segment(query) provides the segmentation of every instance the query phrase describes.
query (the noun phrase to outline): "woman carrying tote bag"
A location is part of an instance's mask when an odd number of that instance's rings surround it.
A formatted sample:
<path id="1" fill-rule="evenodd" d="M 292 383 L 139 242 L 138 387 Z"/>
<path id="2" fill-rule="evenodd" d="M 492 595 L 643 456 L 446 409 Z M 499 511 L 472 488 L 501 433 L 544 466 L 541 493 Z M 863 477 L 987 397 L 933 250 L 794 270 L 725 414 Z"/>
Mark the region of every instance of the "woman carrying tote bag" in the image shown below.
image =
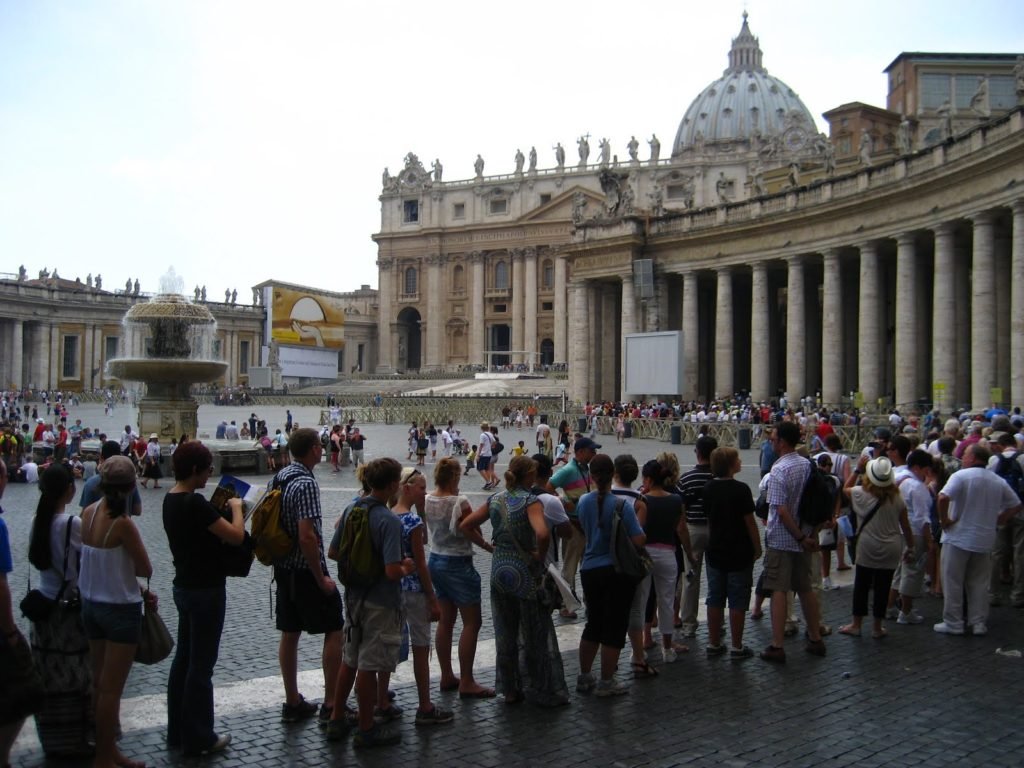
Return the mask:
<path id="1" fill-rule="evenodd" d="M 40 672 L 46 694 L 43 707 L 36 715 L 36 727 L 41 746 L 47 757 L 68 758 L 91 756 L 94 751 L 89 739 L 92 723 L 92 676 L 88 642 L 82 622 L 78 594 L 78 578 L 81 549 L 81 518 L 66 513 L 65 508 L 75 495 L 73 472 L 65 465 L 53 464 L 43 472 L 40 481 L 40 497 L 31 531 L 28 560 L 39 573 L 37 590 L 54 605 L 47 616 L 31 622 L 30 642 L 36 667 Z"/>

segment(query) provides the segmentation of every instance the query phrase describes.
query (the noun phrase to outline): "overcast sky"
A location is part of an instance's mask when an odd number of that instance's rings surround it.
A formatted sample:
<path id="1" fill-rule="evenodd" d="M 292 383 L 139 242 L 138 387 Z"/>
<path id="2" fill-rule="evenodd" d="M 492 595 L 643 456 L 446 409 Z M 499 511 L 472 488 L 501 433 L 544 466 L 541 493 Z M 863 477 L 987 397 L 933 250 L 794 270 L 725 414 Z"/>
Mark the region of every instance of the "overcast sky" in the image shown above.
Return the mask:
<path id="1" fill-rule="evenodd" d="M 911 0 L 844 3 L 780 0 L 538 2 L 294 0 L 274 3 L 251 0 L 0 0 L 0 273 L 57 268 L 63 278 L 102 273 L 106 289 L 138 277 L 143 291 L 156 291 L 159 278 L 172 264 L 188 286 L 207 285 L 211 299 L 234 287 L 247 300 L 252 285 L 272 278 L 344 291 L 378 283 L 372 234 L 379 229 L 381 171 L 400 171 L 405 153 L 416 152 L 427 167 L 436 156 L 444 162 L 446 181 L 470 177 L 477 152 L 486 160 L 485 174 L 512 172 L 516 150 L 537 146 L 540 167 L 554 166 L 552 147 L 560 140 L 574 163 L 576 136 L 608 137 L 620 158 L 635 133 L 646 157 L 646 139 L 657 132 L 667 155 L 680 120 L 695 95 L 721 75 L 744 8 L 762 47 L 766 69 L 796 90 L 824 130 L 821 112 L 854 99 L 884 107 L 887 83 L 881 71 L 902 51 L 1024 52 L 1024 4 L 1015 0 Z"/>

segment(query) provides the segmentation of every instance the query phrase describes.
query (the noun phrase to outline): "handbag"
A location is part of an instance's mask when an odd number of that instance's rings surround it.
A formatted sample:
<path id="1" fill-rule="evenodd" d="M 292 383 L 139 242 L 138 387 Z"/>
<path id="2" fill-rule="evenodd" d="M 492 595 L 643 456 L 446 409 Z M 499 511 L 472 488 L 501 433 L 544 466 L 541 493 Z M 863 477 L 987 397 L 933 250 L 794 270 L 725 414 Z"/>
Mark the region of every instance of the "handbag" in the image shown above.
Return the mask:
<path id="1" fill-rule="evenodd" d="M 234 577 L 248 577 L 254 557 L 254 547 L 250 533 L 245 531 L 243 542 L 239 545 L 232 545 L 222 541 L 222 567 L 225 576 Z"/>
<path id="2" fill-rule="evenodd" d="M 147 587 L 143 594 L 144 611 L 139 642 L 136 650 L 135 661 L 148 665 L 156 664 L 168 657 L 174 646 L 174 642 L 154 603 L 150 599 L 149 581 L 147 579 Z"/>
<path id="3" fill-rule="evenodd" d="M 635 584 L 639 584 L 653 570 L 653 562 L 645 548 L 634 545 L 627 531 L 621 514 L 625 501 L 622 497 L 617 497 L 611 518 L 611 532 L 609 549 L 615 571 Z"/>

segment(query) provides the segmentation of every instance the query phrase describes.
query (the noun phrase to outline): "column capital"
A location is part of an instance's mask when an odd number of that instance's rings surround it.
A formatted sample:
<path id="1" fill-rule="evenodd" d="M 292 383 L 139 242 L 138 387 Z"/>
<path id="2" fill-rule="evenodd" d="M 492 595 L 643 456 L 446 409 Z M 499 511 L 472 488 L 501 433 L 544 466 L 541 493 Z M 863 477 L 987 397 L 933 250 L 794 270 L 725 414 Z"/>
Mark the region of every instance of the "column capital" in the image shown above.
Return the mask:
<path id="1" fill-rule="evenodd" d="M 931 228 L 936 238 L 941 237 L 952 237 L 955 231 L 955 225 L 950 221 L 944 221 L 937 224 Z"/>
<path id="2" fill-rule="evenodd" d="M 993 211 L 989 210 L 985 210 L 966 215 L 967 217 L 973 223 L 975 227 L 982 226 L 993 226 L 995 219 L 995 215 Z"/>
<path id="3" fill-rule="evenodd" d="M 725 265 L 716 267 L 715 271 L 717 275 L 722 276 L 730 276 L 737 271 L 735 265 Z"/>
<path id="4" fill-rule="evenodd" d="M 861 242 L 856 246 L 862 254 L 866 253 L 877 254 L 878 250 L 878 240 L 874 239 L 866 240 Z"/>
<path id="5" fill-rule="evenodd" d="M 424 256 L 422 261 L 431 267 L 439 266 L 444 263 L 446 259 L 444 255 L 437 253 L 432 253 Z"/>
<path id="6" fill-rule="evenodd" d="M 467 261 L 474 264 L 478 263 L 482 263 L 484 259 L 484 253 L 479 250 L 475 250 L 467 253 L 465 257 Z"/>
<path id="7" fill-rule="evenodd" d="M 1011 202 L 1009 206 L 1015 216 L 1019 216 L 1024 215 L 1024 198 L 1019 198 Z"/>
<path id="8" fill-rule="evenodd" d="M 840 253 L 841 248 L 835 247 L 830 247 L 822 250 L 821 253 L 824 262 L 825 261 L 838 260 Z"/>
<path id="9" fill-rule="evenodd" d="M 508 251 L 510 260 L 514 263 L 522 261 L 524 257 L 524 253 L 525 249 L 521 248 L 513 248 Z"/>
<path id="10" fill-rule="evenodd" d="M 381 269 L 386 270 L 391 270 L 395 263 L 395 259 L 390 257 L 385 258 L 378 258 L 376 265 Z"/>
<path id="11" fill-rule="evenodd" d="M 536 259 L 538 253 L 538 249 L 533 246 L 529 246 L 522 249 L 523 254 L 526 259 Z"/>
<path id="12" fill-rule="evenodd" d="M 792 254 L 794 255 L 789 255 L 784 258 L 786 262 L 789 267 L 793 267 L 802 266 L 805 260 L 805 254 Z"/>
<path id="13" fill-rule="evenodd" d="M 916 241 L 916 235 L 912 232 L 906 232 L 898 235 L 894 238 L 896 241 L 899 248 L 911 247 L 915 245 Z"/>
<path id="14" fill-rule="evenodd" d="M 633 275 L 631 271 L 627 271 L 622 273 L 621 278 L 622 284 L 624 285 L 628 283 L 631 284 L 633 283 Z"/>

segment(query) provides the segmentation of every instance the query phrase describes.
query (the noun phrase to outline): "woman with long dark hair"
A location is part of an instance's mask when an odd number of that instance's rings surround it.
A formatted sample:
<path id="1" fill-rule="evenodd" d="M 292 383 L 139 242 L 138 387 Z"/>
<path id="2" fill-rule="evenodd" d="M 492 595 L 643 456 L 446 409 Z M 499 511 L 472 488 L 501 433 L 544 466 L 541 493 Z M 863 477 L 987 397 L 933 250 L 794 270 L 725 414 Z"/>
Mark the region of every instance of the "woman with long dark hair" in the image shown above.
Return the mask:
<path id="1" fill-rule="evenodd" d="M 70 469 L 63 464 L 53 464 L 43 472 L 40 481 L 40 496 L 32 526 L 29 549 L 29 561 L 38 572 L 37 589 L 55 604 L 47 617 L 32 622 L 30 640 L 36 667 L 40 673 L 46 693 L 43 708 L 36 715 L 36 725 L 40 743 L 47 757 L 68 758 L 89 756 L 94 752 L 88 740 L 92 723 L 92 677 L 89 656 L 89 644 L 82 624 L 78 596 L 78 579 L 81 548 L 81 518 L 66 513 L 65 508 L 75 495 L 74 478 Z"/>
<path id="2" fill-rule="evenodd" d="M 577 692 L 592 693 L 599 697 L 618 696 L 629 692 L 629 687 L 617 681 L 615 675 L 621 651 L 625 644 L 631 606 L 636 586 L 632 580 L 616 572 L 610 549 L 613 514 L 618 505 L 628 535 L 635 546 L 644 546 L 646 539 L 630 500 L 610 493 L 615 469 L 612 459 L 604 454 L 596 454 L 589 464 L 589 473 L 598 490 L 583 495 L 577 505 L 578 516 L 586 541 L 580 573 L 587 609 L 587 620 L 579 646 L 580 673 L 577 682 Z M 600 650 L 600 682 L 590 671 Z"/>
<path id="3" fill-rule="evenodd" d="M 212 676 L 218 655 L 226 608 L 226 584 L 223 543 L 234 546 L 243 545 L 245 536 L 242 501 L 236 497 L 229 500 L 225 516 L 197 491 L 206 486 L 212 470 L 212 455 L 208 448 L 196 440 L 179 444 L 172 458 L 176 483 L 164 497 L 163 520 L 175 566 L 173 597 L 179 615 L 176 650 L 169 674 L 167 698 L 168 712 L 167 742 L 170 747 L 181 747 L 187 756 L 223 751 L 231 741 L 230 734 L 217 734 L 214 729 L 213 689 Z"/>

